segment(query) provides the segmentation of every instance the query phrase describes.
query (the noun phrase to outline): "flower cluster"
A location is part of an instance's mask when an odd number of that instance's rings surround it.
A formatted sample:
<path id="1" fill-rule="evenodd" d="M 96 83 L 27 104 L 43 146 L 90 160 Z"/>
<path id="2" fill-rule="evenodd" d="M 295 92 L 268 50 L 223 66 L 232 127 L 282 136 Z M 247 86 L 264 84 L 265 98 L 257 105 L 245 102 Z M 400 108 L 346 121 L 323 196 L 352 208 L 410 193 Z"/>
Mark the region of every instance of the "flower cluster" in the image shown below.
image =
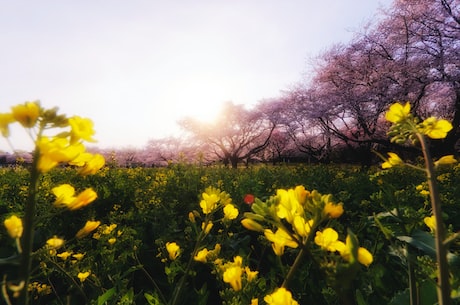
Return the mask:
<path id="1" fill-rule="evenodd" d="M 276 195 L 265 202 L 263 202 L 256 198 L 251 207 L 253 212 L 244 213 L 245 217 L 241 222 L 244 227 L 250 230 L 263 232 L 266 238 L 271 242 L 274 253 L 280 257 L 284 254 L 285 247 L 294 248 L 302 247 L 306 245 L 319 225 L 325 221 L 331 219 L 339 218 L 344 212 L 342 203 L 334 203 L 331 195 L 323 195 L 315 190 L 311 191 L 306 190 L 303 186 L 297 186 L 293 189 L 278 189 Z M 264 227 L 264 224 L 269 224 L 268 228 Z"/>
<path id="2" fill-rule="evenodd" d="M 78 175 L 85 176 L 94 174 L 105 165 L 105 158 L 101 155 L 87 152 L 83 142 L 95 142 L 93 137 L 95 133 L 91 119 L 76 116 L 68 117 L 58 113 L 58 108 L 44 109 L 38 101 L 32 101 L 11 107 L 10 112 L 0 113 L 0 134 L 7 139 L 13 151 L 15 150 L 9 138 L 11 125 L 17 123 L 23 127 L 33 142 L 34 147 L 32 165 L 30 169 L 30 178 L 25 212 L 22 220 L 16 215 L 12 215 L 4 220 L 4 224 L 10 236 L 15 239 L 18 252 L 22 253 L 24 257 L 21 261 L 24 277 L 21 281 L 24 287 L 29 286 L 32 256 L 32 248 L 36 219 L 37 202 L 36 197 L 40 184 L 42 175 L 61 165 L 68 165 L 77 168 Z M 97 199 L 97 193 L 91 188 L 87 188 L 77 194 L 70 184 L 63 184 L 52 188 L 52 193 L 57 197 L 53 205 L 58 208 L 65 208 L 72 211 L 83 208 Z M 64 261 L 71 257 L 77 261 L 83 258 L 84 254 L 65 251 L 58 253 L 65 243 L 64 239 L 54 236 L 46 241 L 44 249 L 48 255 L 57 257 Z M 83 238 L 98 228 L 101 222 L 89 220 L 76 234 L 77 239 Z M 79 272 L 77 276 L 82 283 L 89 275 L 88 271 Z M 26 289 L 20 288 L 19 292 L 24 298 L 28 298 Z M 39 291 L 43 286 L 34 286 L 34 290 Z M 4 298 L 8 298 L 7 292 L 3 291 Z"/>
<path id="3" fill-rule="evenodd" d="M 429 117 L 421 122 L 419 119 L 411 114 L 411 106 L 408 101 L 404 105 L 400 103 L 395 103 L 391 105 L 385 115 L 386 120 L 392 123 L 388 133 L 391 138 L 391 141 L 399 144 L 403 144 L 410 140 L 413 144 L 419 142 L 422 135 L 432 139 L 444 139 L 453 128 L 452 124 L 447 120 L 434 117 Z M 384 170 L 398 165 L 403 165 L 404 162 L 396 153 L 390 152 L 388 154 L 389 158 L 381 165 Z M 453 155 L 442 156 L 438 161 L 435 162 L 435 166 L 448 164 L 452 164 L 457 162 Z"/>

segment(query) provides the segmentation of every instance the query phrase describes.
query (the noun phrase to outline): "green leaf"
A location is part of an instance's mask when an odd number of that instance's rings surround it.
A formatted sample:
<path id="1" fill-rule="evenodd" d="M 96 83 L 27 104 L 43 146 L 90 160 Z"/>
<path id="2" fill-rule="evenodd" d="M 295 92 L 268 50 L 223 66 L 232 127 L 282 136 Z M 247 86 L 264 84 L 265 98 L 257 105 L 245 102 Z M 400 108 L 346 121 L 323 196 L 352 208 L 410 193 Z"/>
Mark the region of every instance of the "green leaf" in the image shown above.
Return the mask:
<path id="1" fill-rule="evenodd" d="M 161 305 L 161 301 L 160 303 L 158 296 L 156 294 L 154 295 L 148 293 L 144 293 L 144 296 L 147 301 L 149 305 Z"/>
<path id="2" fill-rule="evenodd" d="M 112 288 L 108 290 L 98 297 L 97 302 L 98 305 L 102 305 L 106 304 L 107 301 L 114 295 L 115 291 L 115 287 Z"/>
<path id="3" fill-rule="evenodd" d="M 427 232 L 419 230 L 415 230 L 411 236 L 397 236 L 397 239 L 403 241 L 416 248 L 420 250 L 434 259 L 436 259 L 436 252 L 435 241 L 434 236 Z M 458 266 L 460 264 L 460 260 L 459 256 L 451 252 L 447 252 L 447 259 L 450 265 Z"/>
<path id="4" fill-rule="evenodd" d="M 357 305 L 367 305 L 367 304 L 360 290 L 358 288 L 356 291 L 356 299 Z"/>
<path id="5" fill-rule="evenodd" d="M 410 293 L 409 288 L 406 288 L 406 289 L 400 292 L 398 292 L 388 304 L 389 305 L 405 305 L 410 304 Z"/>

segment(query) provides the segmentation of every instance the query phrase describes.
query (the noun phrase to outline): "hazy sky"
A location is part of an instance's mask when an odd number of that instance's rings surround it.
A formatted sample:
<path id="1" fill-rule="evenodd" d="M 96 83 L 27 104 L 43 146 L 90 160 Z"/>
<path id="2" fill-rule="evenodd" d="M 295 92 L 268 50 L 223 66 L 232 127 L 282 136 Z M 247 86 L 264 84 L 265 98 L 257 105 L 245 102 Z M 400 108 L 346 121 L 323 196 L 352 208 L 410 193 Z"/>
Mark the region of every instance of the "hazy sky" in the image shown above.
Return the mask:
<path id="1" fill-rule="evenodd" d="M 0 112 L 8 112 L 10 106 L 29 100 L 39 99 L 45 107 L 58 106 L 63 114 L 89 117 L 94 121 L 99 147 L 143 147 L 149 139 L 165 137 L 179 130 L 177 120 L 186 116 L 212 118 L 223 102 L 229 101 L 250 106 L 265 98 L 278 97 L 281 91 L 300 81 L 308 67 L 308 60 L 338 42 L 346 42 L 384 7 L 388 7 L 392 0 L 188 0 L 72 0 L 42 0 L 14 1 L 0 0 Z M 24 132 L 14 128 L 11 139 L 17 148 L 30 149 L 23 136 Z M 6 141 L 0 138 L 0 150 L 8 150 Z"/>

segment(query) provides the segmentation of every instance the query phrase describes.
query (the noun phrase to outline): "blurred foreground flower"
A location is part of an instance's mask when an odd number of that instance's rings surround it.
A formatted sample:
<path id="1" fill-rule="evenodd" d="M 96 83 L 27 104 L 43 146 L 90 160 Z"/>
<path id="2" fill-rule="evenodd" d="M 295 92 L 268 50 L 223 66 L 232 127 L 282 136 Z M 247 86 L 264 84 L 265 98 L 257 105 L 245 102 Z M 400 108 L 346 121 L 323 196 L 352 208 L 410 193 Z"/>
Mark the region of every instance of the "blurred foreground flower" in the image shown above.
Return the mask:
<path id="1" fill-rule="evenodd" d="M 22 220 L 18 217 L 15 215 L 13 215 L 8 218 L 4 220 L 4 226 L 6 227 L 7 231 L 11 238 L 15 238 L 13 239 L 19 238 L 22 236 L 23 230 Z"/>

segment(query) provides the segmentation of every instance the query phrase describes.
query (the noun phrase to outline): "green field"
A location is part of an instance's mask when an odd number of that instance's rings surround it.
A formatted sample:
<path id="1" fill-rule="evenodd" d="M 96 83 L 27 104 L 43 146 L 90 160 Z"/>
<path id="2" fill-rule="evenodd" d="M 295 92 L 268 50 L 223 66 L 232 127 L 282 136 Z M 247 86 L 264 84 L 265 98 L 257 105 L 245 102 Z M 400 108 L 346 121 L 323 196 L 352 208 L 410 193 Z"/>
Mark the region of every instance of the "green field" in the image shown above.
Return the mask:
<path id="1" fill-rule="evenodd" d="M 244 228 L 240 222 L 252 208 L 243 200 L 248 193 L 264 201 L 276 194 L 277 189 L 289 189 L 301 184 L 309 191 L 316 190 L 323 194 L 332 194 L 335 202 L 343 202 L 343 216 L 323 223 L 321 227 L 333 227 L 339 234 L 339 239 L 344 240 L 349 229 L 357 236 L 360 245 L 372 252 L 373 262 L 367 267 L 361 265 L 351 273 L 336 253 L 326 252 L 313 244 L 291 281 L 290 289 L 299 304 L 348 304 L 394 304 L 409 304 L 409 281 L 414 280 L 420 292 L 421 304 L 432 304 L 436 301 L 434 252 L 431 246 L 433 240 L 431 231 L 424 223 L 424 218 L 432 214 L 423 172 L 409 168 L 398 167 L 385 170 L 334 165 L 260 166 L 232 170 L 227 168 L 201 167 L 185 164 L 177 164 L 162 168 L 104 168 L 95 175 L 82 177 L 69 168 L 58 168 L 41 177 L 38 193 L 37 223 L 34 241 L 32 284 L 33 304 L 162 304 L 170 301 L 180 280 L 184 277 L 179 304 L 249 304 L 257 297 L 261 305 L 263 298 L 282 283 L 299 250 L 287 247 L 282 256 L 276 256 L 264 235 Z M 0 168 L 0 213 L 3 219 L 12 214 L 22 215 L 27 195 L 29 171 L 20 167 Z M 235 291 L 216 269 L 216 263 L 208 259 L 206 263 L 189 259 L 199 238 L 201 248 L 212 250 L 217 243 L 222 246 L 216 258 L 229 263 L 237 256 L 242 256 L 244 266 L 258 272 L 256 280 L 244 284 L 241 290 Z M 459 204 L 460 166 L 439 168 L 437 175 L 443 204 L 444 219 L 450 235 L 460 230 Z M 203 192 L 210 186 L 228 193 L 239 213 L 236 219 L 226 222 L 221 211 L 213 215 L 213 226 L 205 237 L 198 237 L 201 230 L 200 223 L 206 219 L 199 205 Z M 76 211 L 61 210 L 53 206 L 55 198 L 50 189 L 62 183 L 70 183 L 79 191 L 92 186 L 99 196 L 91 205 Z M 14 242 L 4 230 L 0 230 L 0 258 L 14 257 Z M 101 221 L 99 228 L 84 238 L 76 239 L 75 235 L 88 219 Z M 456 240 L 451 243 L 449 259 L 453 272 L 458 270 L 460 243 Z M 45 247 L 46 241 L 54 236 L 64 239 L 65 245 L 54 252 Z M 172 261 L 165 247 L 169 241 L 180 245 L 180 255 Z M 2 273 L 11 278 L 15 276 L 15 265 L 2 261 Z M 452 282 L 453 294 L 459 291 L 457 275 Z M 82 282 L 77 275 L 90 270 L 90 275 Z M 66 259 L 58 255 L 66 252 L 70 254 Z M 189 276 L 183 277 L 186 269 Z M 189 213 L 194 211 L 192 220 Z"/>

